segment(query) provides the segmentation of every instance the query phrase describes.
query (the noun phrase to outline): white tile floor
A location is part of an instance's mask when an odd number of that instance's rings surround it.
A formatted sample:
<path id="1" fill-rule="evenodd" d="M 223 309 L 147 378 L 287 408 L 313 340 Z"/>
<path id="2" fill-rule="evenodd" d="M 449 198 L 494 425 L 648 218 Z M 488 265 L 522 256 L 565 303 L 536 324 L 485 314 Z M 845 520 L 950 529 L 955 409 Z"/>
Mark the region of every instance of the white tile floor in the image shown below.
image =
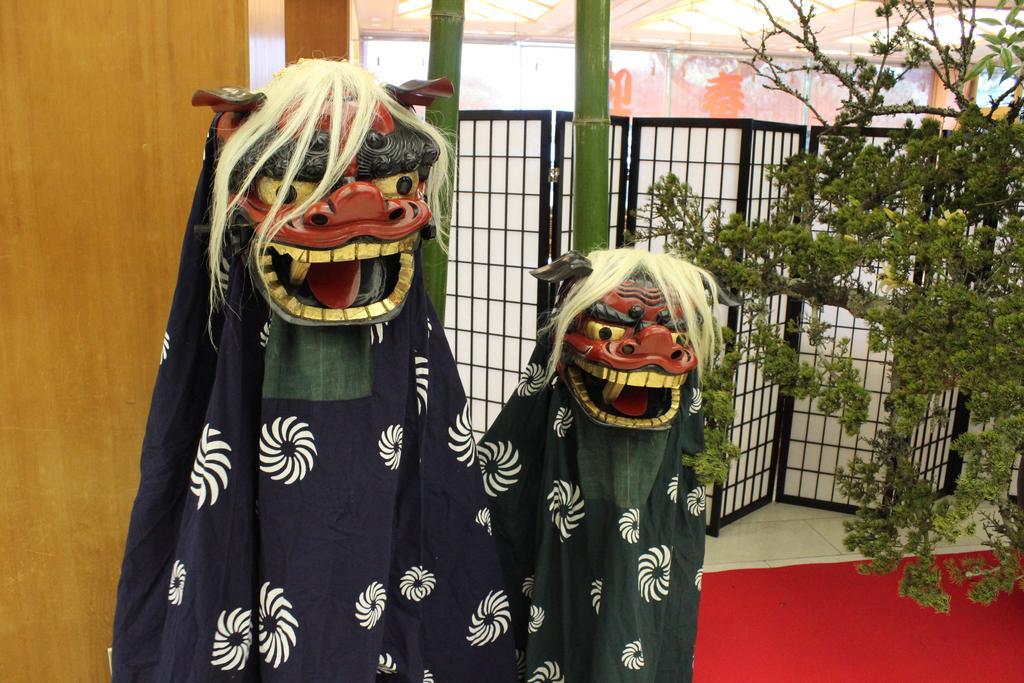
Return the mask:
<path id="1" fill-rule="evenodd" d="M 841 562 L 864 559 L 861 554 L 848 551 L 843 544 L 843 520 L 852 518 L 846 514 L 780 503 L 772 503 L 723 528 L 718 538 L 708 536 L 707 540 L 704 571 L 709 572 L 734 569 L 775 567 L 798 564 Z M 985 532 L 979 527 L 976 534 L 960 538 L 956 544 L 940 545 L 940 552 L 967 552 L 988 549 L 982 545 Z"/>

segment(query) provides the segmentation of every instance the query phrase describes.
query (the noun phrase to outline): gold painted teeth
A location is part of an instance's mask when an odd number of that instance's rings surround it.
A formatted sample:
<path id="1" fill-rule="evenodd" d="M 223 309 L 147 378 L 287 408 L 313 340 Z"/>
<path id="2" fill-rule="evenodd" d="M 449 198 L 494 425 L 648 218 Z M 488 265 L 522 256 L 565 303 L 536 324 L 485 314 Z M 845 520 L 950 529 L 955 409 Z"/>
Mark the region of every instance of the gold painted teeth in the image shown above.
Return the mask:
<path id="1" fill-rule="evenodd" d="M 602 398 L 606 404 L 610 404 L 619 398 L 620 395 L 626 385 L 621 383 L 617 383 L 612 381 L 607 381 L 602 393 Z"/>
<path id="2" fill-rule="evenodd" d="M 395 254 L 413 252 L 420 237 L 417 233 L 401 240 L 389 242 L 363 242 L 353 243 L 332 249 L 309 249 L 276 243 L 271 243 L 270 248 L 280 254 L 290 256 L 294 262 L 305 263 L 320 263 L 341 262 L 371 259 Z"/>
<path id="3" fill-rule="evenodd" d="M 259 264 L 259 276 L 269 296 L 274 303 L 296 320 L 302 320 L 311 322 L 346 323 L 366 321 L 383 317 L 403 304 L 412 284 L 415 268 L 414 254 L 410 251 L 400 253 L 399 258 L 400 265 L 396 284 L 390 294 L 382 300 L 363 306 L 355 306 L 343 309 L 325 308 L 306 304 L 290 293 L 280 281 L 269 254 L 263 254 Z"/>
<path id="4" fill-rule="evenodd" d="M 625 386 L 634 386 L 650 388 L 678 388 L 685 382 L 687 375 L 671 375 L 655 371 L 619 371 L 602 365 L 594 364 L 578 356 L 573 360 L 578 366 L 589 374 L 605 381 L 609 384 L 604 388 L 604 397 L 607 402 L 615 400 Z"/>
<path id="5" fill-rule="evenodd" d="M 671 388 L 670 403 L 667 410 L 661 415 L 650 418 L 632 418 L 610 413 L 599 408 L 590 397 L 584 385 L 580 367 L 569 366 L 568 370 L 569 386 L 574 397 L 583 408 L 587 415 L 597 422 L 625 428 L 642 429 L 666 429 L 679 410 L 681 392 L 679 388 Z"/>
<path id="6" fill-rule="evenodd" d="M 298 285 L 305 281 L 306 277 L 311 266 L 311 264 L 307 262 L 302 262 L 293 260 L 290 265 L 289 278 L 291 284 Z"/>

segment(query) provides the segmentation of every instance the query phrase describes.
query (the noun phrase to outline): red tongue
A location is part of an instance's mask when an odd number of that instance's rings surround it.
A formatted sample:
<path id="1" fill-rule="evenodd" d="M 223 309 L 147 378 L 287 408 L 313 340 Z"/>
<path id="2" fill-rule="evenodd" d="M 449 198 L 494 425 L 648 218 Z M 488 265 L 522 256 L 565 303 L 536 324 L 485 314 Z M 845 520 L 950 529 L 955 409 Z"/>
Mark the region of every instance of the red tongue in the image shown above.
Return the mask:
<path id="1" fill-rule="evenodd" d="M 627 386 L 622 391 L 617 399 L 611 402 L 615 409 L 621 413 L 633 417 L 638 417 L 642 416 L 646 413 L 648 405 L 648 392 L 646 388 L 639 387 Z"/>
<path id="2" fill-rule="evenodd" d="M 340 309 L 349 307 L 357 296 L 360 286 L 360 261 L 355 260 L 343 262 L 320 264 L 311 264 L 306 281 L 312 293 L 321 304 L 331 308 Z"/>

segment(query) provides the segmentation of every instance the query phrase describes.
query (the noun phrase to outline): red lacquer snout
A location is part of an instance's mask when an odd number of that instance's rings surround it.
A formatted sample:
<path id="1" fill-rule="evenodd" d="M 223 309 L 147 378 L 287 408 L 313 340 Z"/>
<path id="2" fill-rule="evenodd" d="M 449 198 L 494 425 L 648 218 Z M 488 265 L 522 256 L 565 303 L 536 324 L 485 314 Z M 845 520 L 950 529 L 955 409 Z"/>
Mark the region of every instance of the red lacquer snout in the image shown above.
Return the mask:
<path id="1" fill-rule="evenodd" d="M 334 248 L 360 237 L 369 237 L 384 241 L 392 241 L 404 238 L 428 224 L 431 216 L 428 206 L 420 199 L 395 198 L 388 200 L 374 184 L 360 181 L 349 183 L 337 189 L 324 199 L 313 204 L 302 217 L 283 225 L 274 237 L 275 242 L 315 249 Z M 257 200 L 247 199 L 241 205 L 257 225 L 265 218 L 269 207 Z"/>
<path id="2" fill-rule="evenodd" d="M 689 345 L 678 342 L 678 334 L 664 326 L 655 324 L 642 328 L 634 334 L 609 342 L 592 339 L 578 332 L 571 332 L 566 335 L 565 341 L 588 360 L 620 370 L 628 371 L 654 367 L 668 374 L 676 375 L 691 372 L 697 365 L 697 359 Z"/>
<path id="3" fill-rule="evenodd" d="M 660 357 L 664 359 L 672 359 L 672 354 L 680 347 L 673 341 L 673 336 L 667 328 L 660 326 L 653 326 L 640 330 L 635 339 L 635 354 Z"/>
<path id="4" fill-rule="evenodd" d="M 662 325 L 651 325 L 641 329 L 634 335 L 609 344 L 607 358 L 604 362 L 620 369 L 632 370 L 646 367 L 655 366 L 670 374 L 682 374 L 690 371 L 698 364 L 689 347 L 677 342 L 677 334 Z"/>

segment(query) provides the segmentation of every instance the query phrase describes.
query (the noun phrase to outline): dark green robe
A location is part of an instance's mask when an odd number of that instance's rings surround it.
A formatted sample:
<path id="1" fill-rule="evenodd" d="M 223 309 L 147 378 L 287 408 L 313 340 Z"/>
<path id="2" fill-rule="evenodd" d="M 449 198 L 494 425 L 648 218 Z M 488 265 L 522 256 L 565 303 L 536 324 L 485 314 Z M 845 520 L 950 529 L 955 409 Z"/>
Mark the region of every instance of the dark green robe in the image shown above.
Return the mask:
<path id="1" fill-rule="evenodd" d="M 691 468 L 682 466 L 683 453 L 694 454 L 703 449 L 703 418 L 695 372 L 683 387 L 679 413 L 667 431 L 633 430 L 601 426 L 589 420 L 561 382 L 545 383 L 543 376 L 550 348 L 541 340 L 523 375 L 523 380 L 479 445 L 478 457 L 490 499 L 491 521 L 508 586 L 521 677 L 531 683 L 677 683 L 691 681 L 704 550 L 705 495 Z"/>

